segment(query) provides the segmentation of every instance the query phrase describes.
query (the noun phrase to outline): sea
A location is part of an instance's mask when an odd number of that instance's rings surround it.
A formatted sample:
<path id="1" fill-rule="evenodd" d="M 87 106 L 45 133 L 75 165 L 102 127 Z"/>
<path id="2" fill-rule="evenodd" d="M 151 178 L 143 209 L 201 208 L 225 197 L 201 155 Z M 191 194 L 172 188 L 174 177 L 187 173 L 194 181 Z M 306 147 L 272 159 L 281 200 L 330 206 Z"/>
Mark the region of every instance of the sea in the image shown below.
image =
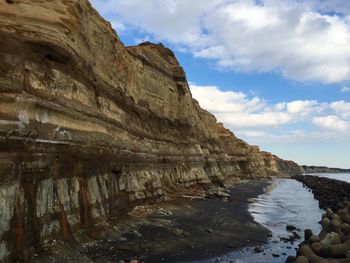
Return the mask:
<path id="1" fill-rule="evenodd" d="M 196 262 L 204 263 L 219 262 L 242 263 L 284 263 L 289 255 L 295 256 L 298 244 L 303 241 L 304 235 L 304 229 L 310 229 L 317 235 L 321 229 L 320 221 L 324 210 L 320 209 L 318 201 L 314 199 L 314 197 L 310 189 L 304 187 L 302 183 L 292 179 L 274 179 L 268 187 L 266 187 L 265 192 L 256 198 L 250 200 L 249 211 L 254 218 L 254 220 L 270 230 L 272 234 L 267 244 L 259 248 L 262 252 L 256 253 L 257 247 L 250 247 L 218 257 L 207 260 Z M 350 183 L 350 174 L 328 174 L 311 174 L 305 176 L 317 176 L 330 178 L 345 181 Z M 292 243 L 284 240 L 293 234 L 285 228 L 288 224 L 297 228 L 295 232 L 302 238 Z"/>

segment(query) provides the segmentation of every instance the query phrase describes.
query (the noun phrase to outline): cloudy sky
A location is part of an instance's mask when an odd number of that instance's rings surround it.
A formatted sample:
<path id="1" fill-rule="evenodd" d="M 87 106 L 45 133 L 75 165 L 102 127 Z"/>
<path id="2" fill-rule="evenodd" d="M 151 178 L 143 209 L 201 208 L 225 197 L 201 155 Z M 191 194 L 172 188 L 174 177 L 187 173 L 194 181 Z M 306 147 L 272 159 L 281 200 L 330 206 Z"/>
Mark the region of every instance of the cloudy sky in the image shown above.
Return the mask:
<path id="1" fill-rule="evenodd" d="M 264 150 L 270 151 L 286 159 L 292 159 L 301 164 L 330 166 L 350 168 L 350 1 L 339 0 L 180 0 L 91 0 L 94 7 L 113 25 L 122 41 L 127 45 L 135 45 L 143 41 L 161 42 L 174 50 L 179 60 L 186 70 L 192 93 L 202 106 L 211 112 L 238 136 L 253 144 L 257 144 Z"/>

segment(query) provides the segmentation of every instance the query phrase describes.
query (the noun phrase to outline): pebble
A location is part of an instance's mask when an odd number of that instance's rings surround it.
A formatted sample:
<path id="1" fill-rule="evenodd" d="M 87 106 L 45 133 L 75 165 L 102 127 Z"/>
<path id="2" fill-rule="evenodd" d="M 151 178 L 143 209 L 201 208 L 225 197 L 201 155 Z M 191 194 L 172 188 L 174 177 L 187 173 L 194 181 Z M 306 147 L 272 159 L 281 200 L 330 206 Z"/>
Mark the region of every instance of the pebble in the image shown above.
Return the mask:
<path id="1" fill-rule="evenodd" d="M 208 228 L 206 231 L 209 233 L 213 233 L 214 231 L 212 229 Z"/>

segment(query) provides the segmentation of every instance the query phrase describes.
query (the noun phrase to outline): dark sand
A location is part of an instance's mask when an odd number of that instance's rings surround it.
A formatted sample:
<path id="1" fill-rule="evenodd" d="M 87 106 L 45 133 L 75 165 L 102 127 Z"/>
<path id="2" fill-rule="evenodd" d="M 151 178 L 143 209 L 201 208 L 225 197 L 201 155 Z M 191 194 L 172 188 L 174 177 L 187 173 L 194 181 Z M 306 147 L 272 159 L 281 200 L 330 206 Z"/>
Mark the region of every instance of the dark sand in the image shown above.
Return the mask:
<path id="1" fill-rule="evenodd" d="M 249 199 L 257 196 L 264 192 L 264 188 L 269 183 L 265 181 L 251 181 L 238 184 L 231 192 L 229 200 L 225 202 L 217 199 L 203 200 L 194 200 L 182 198 L 160 204 L 164 211 L 171 211 L 172 215 L 163 215 L 156 211 L 144 217 L 127 216 L 124 220 L 124 224 L 128 226 L 122 231 L 122 237 L 113 238 L 99 242 L 85 248 L 80 254 L 88 257 L 93 261 L 101 262 L 136 259 L 140 262 L 169 262 L 188 261 L 213 258 L 245 247 L 258 245 L 267 242 L 269 231 L 254 221 L 248 210 Z"/>

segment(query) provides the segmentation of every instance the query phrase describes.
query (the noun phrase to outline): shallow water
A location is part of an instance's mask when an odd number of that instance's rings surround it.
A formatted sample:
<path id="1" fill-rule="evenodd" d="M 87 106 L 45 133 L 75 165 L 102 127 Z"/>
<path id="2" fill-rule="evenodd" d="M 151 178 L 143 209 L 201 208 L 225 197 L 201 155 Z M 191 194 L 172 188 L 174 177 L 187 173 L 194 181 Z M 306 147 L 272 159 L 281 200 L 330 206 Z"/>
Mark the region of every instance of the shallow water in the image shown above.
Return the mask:
<path id="1" fill-rule="evenodd" d="M 318 201 L 314 199 L 313 194 L 299 182 L 291 179 L 275 179 L 270 186 L 266 187 L 266 192 L 251 200 L 249 207 L 250 212 L 256 221 L 267 228 L 272 232 L 272 236 L 268 243 L 263 246 L 265 252 L 261 253 L 254 253 L 254 248 L 247 248 L 237 252 L 230 253 L 219 258 L 201 261 L 195 261 L 200 263 L 209 262 L 226 262 L 249 263 L 284 263 L 288 255 L 295 255 L 295 249 L 299 243 L 303 240 L 303 230 L 309 228 L 313 230 L 313 232 L 318 234 L 322 227 L 318 223 L 322 215 L 323 210 L 319 209 Z M 292 234 L 285 229 L 287 224 L 295 226 L 300 230 L 295 231 L 301 236 L 301 239 L 295 241 L 294 244 L 282 242 L 280 238 L 287 237 Z M 272 254 L 279 255 L 275 258 Z"/>
<path id="2" fill-rule="evenodd" d="M 335 174 L 327 173 L 316 173 L 312 174 L 306 174 L 309 175 L 314 176 L 325 177 L 329 178 L 343 181 L 348 182 L 350 183 L 350 174 L 348 173 L 339 173 Z"/>

